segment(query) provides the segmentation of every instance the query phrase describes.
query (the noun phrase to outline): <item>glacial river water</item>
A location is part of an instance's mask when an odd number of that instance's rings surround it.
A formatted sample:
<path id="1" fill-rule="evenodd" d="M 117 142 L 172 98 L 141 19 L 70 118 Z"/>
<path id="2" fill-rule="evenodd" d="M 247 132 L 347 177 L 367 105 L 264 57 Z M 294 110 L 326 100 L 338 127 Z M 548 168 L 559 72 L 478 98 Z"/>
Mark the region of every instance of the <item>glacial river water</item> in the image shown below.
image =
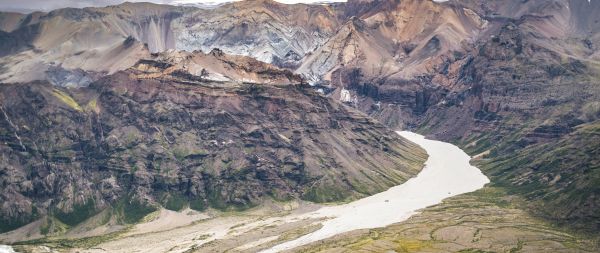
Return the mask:
<path id="1" fill-rule="evenodd" d="M 15 252 L 11 246 L 5 245 L 0 245 L 0 253 L 15 253 Z"/>
<path id="2" fill-rule="evenodd" d="M 414 142 L 424 148 L 429 156 L 422 171 L 415 177 L 400 185 L 381 193 L 346 204 L 334 206 L 325 206 L 313 211 L 259 219 L 250 218 L 245 220 L 244 216 L 236 217 L 224 217 L 212 219 L 194 225 L 184 226 L 159 233 L 149 233 L 148 227 L 164 224 L 159 219 L 151 223 L 138 225 L 138 235 L 125 237 L 106 242 L 93 248 L 82 249 L 82 252 L 183 252 L 189 249 L 215 240 L 235 237 L 269 225 L 280 226 L 303 220 L 311 222 L 321 222 L 322 228 L 293 240 L 281 243 L 262 252 L 277 252 L 301 246 L 339 234 L 360 229 L 383 227 L 406 220 L 423 208 L 440 203 L 443 199 L 460 194 L 474 191 L 481 188 L 489 181 L 479 169 L 469 164 L 471 158 L 459 148 L 451 144 L 438 141 L 428 140 L 422 136 L 411 132 L 398 132 L 398 134 Z M 264 238 L 260 238 L 237 248 L 242 251 L 276 240 L 280 237 L 275 235 Z M 0 253 L 13 253 L 12 248 L 0 244 Z M 173 222 L 174 216 L 164 216 L 164 222 Z M 212 235 L 201 240 L 196 239 L 207 234 Z M 173 212 L 173 214 L 184 215 Z"/>
<path id="3" fill-rule="evenodd" d="M 480 170 L 469 163 L 471 157 L 455 145 L 448 143 L 426 139 L 422 136 L 411 132 L 404 131 L 396 133 L 414 142 L 426 150 L 429 156 L 422 171 L 415 177 L 401 185 L 393 187 L 384 192 L 343 205 L 325 207 L 304 216 L 313 218 L 326 217 L 332 218 L 322 222 L 323 228 L 293 240 L 275 246 L 262 252 L 277 252 L 290 249 L 346 232 L 361 229 L 382 227 L 406 220 L 420 209 L 440 203 L 443 199 L 453 196 L 474 191 L 483 187 L 489 180 Z"/>

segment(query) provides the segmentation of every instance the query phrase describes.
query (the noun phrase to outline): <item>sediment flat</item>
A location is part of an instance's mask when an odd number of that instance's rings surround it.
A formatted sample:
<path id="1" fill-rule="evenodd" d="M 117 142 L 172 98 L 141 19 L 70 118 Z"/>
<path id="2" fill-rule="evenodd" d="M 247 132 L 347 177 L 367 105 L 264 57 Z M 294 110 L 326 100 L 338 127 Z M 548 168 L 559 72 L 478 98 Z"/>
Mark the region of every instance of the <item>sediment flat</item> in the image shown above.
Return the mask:
<path id="1" fill-rule="evenodd" d="M 293 240 L 275 246 L 262 252 L 277 252 L 290 249 L 346 232 L 361 229 L 382 227 L 406 220 L 420 209 L 440 203 L 443 199 L 465 193 L 474 191 L 483 187 L 489 180 L 480 170 L 469 163 L 471 157 L 455 145 L 439 141 L 429 140 L 421 135 L 406 131 L 399 131 L 398 134 L 419 145 L 426 150 L 429 156 L 424 168 L 416 177 L 399 186 L 393 187 L 386 191 L 344 205 L 324 207 L 305 216 L 313 218 L 332 217 L 322 223 L 323 228 Z"/>

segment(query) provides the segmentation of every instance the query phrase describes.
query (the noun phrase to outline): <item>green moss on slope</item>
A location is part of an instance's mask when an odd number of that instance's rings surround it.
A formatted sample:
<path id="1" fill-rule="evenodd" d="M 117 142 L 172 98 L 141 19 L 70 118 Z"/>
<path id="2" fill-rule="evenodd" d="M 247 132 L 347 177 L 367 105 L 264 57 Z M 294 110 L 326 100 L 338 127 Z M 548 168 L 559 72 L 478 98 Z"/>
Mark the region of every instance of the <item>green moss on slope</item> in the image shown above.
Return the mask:
<path id="1" fill-rule="evenodd" d="M 131 199 L 131 197 L 127 197 L 120 200 L 117 204 L 115 208 L 121 219 L 124 223 L 129 224 L 133 224 L 137 223 L 143 219 L 147 215 L 159 209 L 149 203 L 145 202 L 135 199 Z"/>
<path id="2" fill-rule="evenodd" d="M 70 226 L 74 226 L 82 222 L 88 218 L 99 212 L 96 210 L 95 201 L 92 199 L 90 199 L 85 202 L 81 204 L 74 204 L 72 211 L 65 212 L 61 210 L 56 210 L 53 215 L 60 221 Z"/>

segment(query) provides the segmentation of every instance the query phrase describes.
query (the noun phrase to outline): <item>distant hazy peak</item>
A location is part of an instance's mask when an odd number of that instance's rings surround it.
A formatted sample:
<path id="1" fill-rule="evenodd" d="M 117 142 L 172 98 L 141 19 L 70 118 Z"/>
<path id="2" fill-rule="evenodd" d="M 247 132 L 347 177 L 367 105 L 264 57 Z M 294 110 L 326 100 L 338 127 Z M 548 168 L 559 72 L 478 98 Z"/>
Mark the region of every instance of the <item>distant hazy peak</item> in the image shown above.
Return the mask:
<path id="1" fill-rule="evenodd" d="M 72 0 L 55 0 L 51 1 L 43 0 L 31 0 L 27 1 L 11 0 L 0 1 L 0 11 L 8 12 L 31 13 L 37 11 L 49 12 L 50 11 L 62 8 L 68 8 L 103 7 L 133 2 L 146 3 L 165 4 L 183 6 L 192 6 L 202 8 L 212 8 L 227 3 L 240 1 L 238 0 L 131 0 L 127 1 L 123 0 L 86 0 L 82 1 Z M 311 4 L 315 4 L 333 2 L 345 2 L 345 0 L 328 0 L 324 1 L 320 0 L 276 0 L 279 2 L 287 4 L 306 3 Z M 244 0 L 247 1 L 255 1 L 253 0 Z M 255 0 L 258 1 L 266 1 L 264 0 Z"/>

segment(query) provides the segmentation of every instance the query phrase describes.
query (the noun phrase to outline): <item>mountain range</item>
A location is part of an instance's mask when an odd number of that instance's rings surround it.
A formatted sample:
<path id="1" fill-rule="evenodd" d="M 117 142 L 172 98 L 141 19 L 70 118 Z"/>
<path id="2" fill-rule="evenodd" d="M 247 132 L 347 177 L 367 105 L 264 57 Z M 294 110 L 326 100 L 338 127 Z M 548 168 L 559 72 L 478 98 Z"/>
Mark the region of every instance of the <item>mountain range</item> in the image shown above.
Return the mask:
<path id="1" fill-rule="evenodd" d="M 452 0 L 440 3 L 429 0 L 352 0 L 341 3 L 288 5 L 268 0 L 249 0 L 220 5 L 210 9 L 131 2 L 102 8 L 68 8 L 27 14 L 0 12 L 0 183 L 2 187 L 0 232 L 6 232 L 34 222 L 43 228 L 47 217 L 72 228 L 104 210 L 113 209 L 112 223 L 134 223 L 160 206 L 178 211 L 187 206 L 197 209 L 242 210 L 262 204 L 267 197 L 279 200 L 300 199 L 319 203 L 351 200 L 381 192 L 418 174 L 428 156 L 420 147 L 392 133 L 391 129 L 407 129 L 458 145 L 473 157 L 472 161 L 493 181 L 487 186 L 503 190 L 499 198 L 520 199 L 517 209 L 567 231 L 577 231 L 584 237 L 600 232 L 600 83 L 600 0 Z M 45 237 L 42 232 L 25 240 Z"/>

